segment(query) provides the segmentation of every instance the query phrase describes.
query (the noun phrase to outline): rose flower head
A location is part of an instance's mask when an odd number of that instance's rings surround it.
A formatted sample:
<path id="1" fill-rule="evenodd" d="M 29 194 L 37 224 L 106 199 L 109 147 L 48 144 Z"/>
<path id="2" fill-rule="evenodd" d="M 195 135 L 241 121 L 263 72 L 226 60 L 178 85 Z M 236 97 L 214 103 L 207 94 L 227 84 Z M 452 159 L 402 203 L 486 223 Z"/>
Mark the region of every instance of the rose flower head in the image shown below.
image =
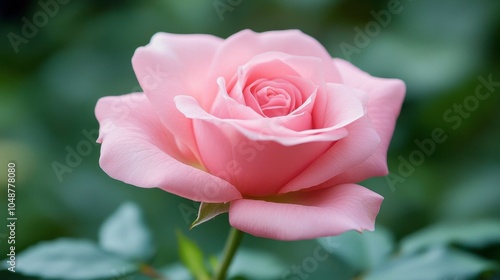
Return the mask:
<path id="1" fill-rule="evenodd" d="M 256 236 L 282 240 L 307 239 L 340 234 L 349 230 L 373 230 L 383 197 L 355 183 L 374 176 L 385 176 L 388 172 L 386 157 L 388 148 L 405 94 L 405 84 L 400 80 L 373 77 L 344 60 L 332 58 L 320 43 L 300 31 L 292 30 L 257 33 L 246 29 L 225 39 L 209 35 L 185 35 L 157 33 L 148 45 L 137 49 L 132 59 L 133 68 L 144 92 L 100 98 L 96 107 L 96 115 L 100 124 L 101 168 L 111 177 L 136 186 L 148 188 L 156 187 L 191 200 L 224 205 L 229 213 L 229 222 L 233 227 Z"/>

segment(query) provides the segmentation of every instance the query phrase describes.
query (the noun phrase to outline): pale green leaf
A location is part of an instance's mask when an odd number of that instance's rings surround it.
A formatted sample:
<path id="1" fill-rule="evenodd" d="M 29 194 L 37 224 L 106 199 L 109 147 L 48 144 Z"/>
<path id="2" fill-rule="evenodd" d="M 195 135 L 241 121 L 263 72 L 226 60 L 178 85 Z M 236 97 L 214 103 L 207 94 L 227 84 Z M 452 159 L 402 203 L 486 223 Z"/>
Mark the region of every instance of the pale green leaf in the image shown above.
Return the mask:
<path id="1" fill-rule="evenodd" d="M 193 278 L 189 271 L 187 270 L 185 266 L 182 265 L 182 263 L 177 262 L 172 264 L 171 264 L 163 268 L 159 269 L 159 272 L 168 279 L 183 280 L 193 280 Z"/>
<path id="2" fill-rule="evenodd" d="M 52 241 L 48 241 L 42 242 L 23 251 L 17 257 L 16 272 L 31 276 L 36 276 L 44 278 L 71 279 L 86 279 L 109 278 L 115 277 L 118 273 L 125 274 L 138 270 L 138 265 L 114 255 L 104 251 L 93 242 L 86 240 L 62 238 Z"/>
<path id="3" fill-rule="evenodd" d="M 379 265 L 385 261 L 393 250 L 394 246 L 393 239 L 389 231 L 381 227 L 377 227 L 375 231 L 371 232 L 365 231 L 361 233 L 354 231 L 350 231 L 337 236 L 326 237 L 317 239 L 318 241 L 330 254 L 335 255 L 347 263 L 355 270 L 359 272 L 369 270 Z"/>
<path id="4" fill-rule="evenodd" d="M 269 279 L 281 279 L 283 273 L 289 268 L 281 260 L 269 253 L 263 251 L 241 248 L 236 254 L 234 260 L 229 268 L 228 275 L 232 277 L 241 276 L 245 277 L 247 279 L 254 279 L 258 280 Z"/>
<path id="5" fill-rule="evenodd" d="M 500 243 L 500 220 L 483 220 L 479 221 L 464 223 L 445 223 L 439 224 L 426 228 L 411 235 L 403 239 L 401 243 L 401 250 L 403 254 L 407 254 L 439 244 L 447 244 L 454 243 L 469 247 L 479 248 L 494 243 Z"/>
<path id="6" fill-rule="evenodd" d="M 105 221 L 101 227 L 99 234 L 99 242 L 101 247 L 105 250 L 132 260 L 138 260 L 145 261 L 150 258 L 153 252 L 153 247 L 152 236 L 145 224 L 140 210 L 137 205 L 130 203 L 124 203 Z"/>
<path id="7" fill-rule="evenodd" d="M 494 265 L 490 262 L 470 254 L 455 249 L 440 247 L 436 247 L 420 254 L 414 255 L 404 256 L 387 263 L 373 271 L 363 279 L 366 280 L 398 280 L 402 279 L 409 280 L 425 280 L 448 279 L 463 279 L 477 275 L 482 272 L 491 269 Z"/>

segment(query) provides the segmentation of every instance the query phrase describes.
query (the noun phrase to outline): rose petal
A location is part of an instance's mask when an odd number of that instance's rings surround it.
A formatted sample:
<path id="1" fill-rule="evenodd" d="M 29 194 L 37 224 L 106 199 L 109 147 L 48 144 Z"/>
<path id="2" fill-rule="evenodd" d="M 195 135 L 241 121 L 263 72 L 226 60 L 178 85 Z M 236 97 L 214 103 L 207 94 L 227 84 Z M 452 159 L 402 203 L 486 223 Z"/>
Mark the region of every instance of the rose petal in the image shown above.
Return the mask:
<path id="1" fill-rule="evenodd" d="M 265 52 L 267 53 L 257 55 L 244 65 L 238 67 L 237 74 L 234 74 L 227 86 L 229 95 L 239 103 L 247 105 L 262 116 L 273 117 L 286 115 L 295 109 L 317 89 L 322 87 L 324 80 L 322 70 L 321 59 L 313 57 L 295 56 L 279 52 Z M 288 89 L 293 107 L 282 108 L 283 112 L 272 112 L 265 115 L 261 109 L 261 104 L 255 99 L 254 92 L 249 88 L 260 88 L 253 83 L 261 84 L 262 82 L 266 84 L 275 83 L 278 88 L 278 81 L 284 89 Z M 222 76 L 218 78 L 225 80 Z M 287 86 L 282 83 L 287 83 Z"/>
<path id="2" fill-rule="evenodd" d="M 226 84 L 224 79 L 221 77 L 217 79 L 217 81 L 219 94 L 217 96 L 212 107 L 211 112 L 216 117 L 223 119 L 261 119 L 262 117 L 259 113 L 254 110 L 249 106 L 244 105 L 244 102 L 240 103 L 229 95 L 226 89 Z"/>
<path id="3" fill-rule="evenodd" d="M 380 142 L 380 138 L 371 125 L 368 118 L 362 117 L 346 127 L 348 135 L 335 143 L 334 145 L 300 174 L 281 189 L 280 193 L 292 192 L 318 185 L 335 176 L 342 173 L 351 168 L 360 164 L 374 154 Z"/>
<path id="4" fill-rule="evenodd" d="M 284 184 L 294 177 L 330 147 L 331 143 L 327 141 L 313 141 L 287 146 L 278 141 L 260 140 L 263 126 L 277 118 L 266 118 L 251 120 L 219 119 L 205 112 L 191 96 L 177 96 L 175 100 L 180 111 L 193 120 L 193 124 L 197 141 L 203 164 L 209 172 L 230 182 L 237 187 L 242 194 L 248 196 L 261 197 L 275 194 Z M 251 122 L 262 130 L 251 130 L 244 128 L 238 123 Z M 213 147 L 224 147 L 219 150 Z M 277 129 L 285 130 L 281 126 Z M 246 133 L 252 136 L 250 139 Z M 283 137 L 283 141 L 288 138 Z"/>
<path id="5" fill-rule="evenodd" d="M 314 115 L 314 126 L 318 129 L 324 128 L 327 129 L 332 127 L 343 127 L 351 123 L 365 115 L 366 93 L 357 89 L 340 84 L 329 83 L 325 85 L 326 90 L 325 94 L 318 94 L 313 113 Z"/>
<path id="6" fill-rule="evenodd" d="M 255 141 L 273 141 L 285 146 L 291 146 L 313 142 L 331 142 L 341 139 L 347 135 L 347 131 L 343 127 L 338 128 L 326 129 L 319 132 L 313 129 L 300 131 L 290 129 L 286 126 L 294 127 L 303 125 L 303 122 L 311 122 L 310 115 L 305 112 L 284 117 L 270 118 L 242 119 L 221 119 L 204 111 L 194 98 L 187 96 L 177 96 L 175 100 L 178 110 L 182 112 L 187 118 L 202 120 L 220 126 L 219 130 L 233 128 L 250 140 Z M 200 136 L 196 136 L 201 140 Z"/>
<path id="7" fill-rule="evenodd" d="M 323 72 L 323 65 L 324 61 L 317 57 L 292 55 L 285 53 L 272 51 L 256 55 L 243 65 L 237 68 L 237 75 L 233 76 L 231 82 L 237 78 L 240 85 L 247 85 L 258 79 L 263 78 L 274 79 L 289 76 L 296 76 L 314 83 L 320 85 L 325 83 L 325 76 Z M 228 83 L 229 87 L 232 87 L 232 83 Z M 329 60 L 327 63 L 331 63 Z"/>
<path id="8" fill-rule="evenodd" d="M 275 123 L 279 123 L 291 130 L 300 131 L 312 129 L 311 117 L 310 117 L 316 96 L 316 92 L 318 88 L 298 78 L 292 77 L 287 77 L 291 82 L 300 86 L 301 89 L 311 92 L 310 96 L 297 108 L 287 116 L 276 117 L 270 120 L 263 120 L 263 122 Z M 212 115 L 218 118 L 223 119 L 253 120 L 258 119 L 263 119 L 264 117 L 253 109 L 253 107 L 242 104 L 228 95 L 224 79 L 222 77 L 217 80 L 219 87 L 219 93 L 215 101 L 211 111 Z M 308 118 L 306 123 L 303 118 Z M 262 132 L 262 126 L 258 131 Z M 299 97 L 298 100 L 302 101 Z"/>
<path id="9" fill-rule="evenodd" d="M 182 158 L 182 153 L 174 148 L 175 138 L 163 125 L 144 94 L 130 94 L 117 97 L 106 97 L 99 100 L 96 106 L 96 115 L 100 125 L 100 133 L 99 140 L 102 144 L 101 149 L 100 166 L 110 177 L 120 180 L 126 183 L 146 188 L 157 187 L 169 192 L 192 200 L 208 202 L 226 202 L 234 199 L 241 198 L 241 194 L 229 183 L 208 173 L 181 162 Z M 122 104 L 132 104 L 128 108 Z"/>
<path id="10" fill-rule="evenodd" d="M 176 110 L 173 98 L 177 95 L 188 95 L 193 96 L 204 106 L 210 106 L 217 93 L 216 79 L 210 80 L 207 73 L 211 66 L 213 57 L 223 40 L 217 37 L 199 34 L 193 35 L 184 35 L 161 33 L 156 33 L 148 45 L 137 49 L 132 59 L 133 67 L 140 84 L 161 120 L 168 129 L 180 139 L 178 146 L 187 153 L 191 153 L 193 158 L 198 157 L 196 145 L 192 131 L 191 121 L 185 118 Z"/>
<path id="11" fill-rule="evenodd" d="M 341 72 L 343 78 L 346 85 L 358 88 L 368 93 L 367 114 L 371 122 L 381 139 L 380 144 L 375 152 L 371 157 L 361 164 L 350 169 L 321 185 L 325 186 L 343 183 L 353 183 L 361 181 L 374 176 L 383 176 L 388 174 L 387 159 L 387 152 L 399 113 L 401 108 L 405 93 L 405 85 L 403 81 L 396 79 L 388 79 L 373 77 L 355 67 L 349 62 L 339 59 L 335 59 L 334 63 Z"/>
<path id="12" fill-rule="evenodd" d="M 331 63 L 331 57 L 321 44 L 313 38 L 297 30 L 271 31 L 260 33 L 256 33 L 250 30 L 243 30 L 227 38 L 217 52 L 213 66 L 210 72 L 213 79 L 223 76 L 226 81 L 230 81 L 239 66 L 244 65 L 257 55 L 263 54 L 267 52 L 280 52 L 296 56 L 306 56 L 318 58 L 322 60 L 322 72 L 327 82 L 339 82 L 341 78 L 339 73 Z"/>
<path id="13" fill-rule="evenodd" d="M 279 202 L 272 202 L 260 200 L 242 199 L 232 201 L 229 210 L 229 218 L 231 226 L 248 233 L 260 237 L 282 240 L 292 240 L 309 239 L 327 236 L 337 235 L 349 230 L 361 231 L 366 230 L 373 231 L 375 219 L 379 211 L 383 197 L 361 186 L 353 184 L 345 184 L 310 192 L 302 192 L 281 197 Z"/>

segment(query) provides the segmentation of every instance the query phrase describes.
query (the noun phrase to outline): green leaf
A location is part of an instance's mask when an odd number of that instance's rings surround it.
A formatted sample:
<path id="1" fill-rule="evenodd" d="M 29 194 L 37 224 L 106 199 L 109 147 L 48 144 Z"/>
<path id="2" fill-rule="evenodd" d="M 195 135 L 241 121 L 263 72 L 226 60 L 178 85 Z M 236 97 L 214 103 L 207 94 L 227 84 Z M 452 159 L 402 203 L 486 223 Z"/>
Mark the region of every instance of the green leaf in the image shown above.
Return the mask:
<path id="1" fill-rule="evenodd" d="M 200 205 L 197 218 L 196 219 L 192 224 L 190 228 L 191 229 L 215 217 L 220 214 L 228 212 L 230 204 L 228 203 L 208 203 L 202 202 Z"/>
<path id="2" fill-rule="evenodd" d="M 242 276 L 248 279 L 281 279 L 283 273 L 288 267 L 279 259 L 271 254 L 263 251 L 254 250 L 242 248 L 237 252 L 231 265 L 229 268 L 228 275 L 232 277 Z"/>
<path id="3" fill-rule="evenodd" d="M 494 243 L 500 243 L 500 221 L 496 220 L 484 220 L 467 223 L 457 224 L 444 223 L 432 226 L 415 233 L 403 239 L 401 243 L 401 250 L 403 254 L 407 254 L 433 246 L 439 244 L 443 245 L 453 243 L 476 248 L 485 246 Z"/>
<path id="4" fill-rule="evenodd" d="M 35 276 L 46 278 L 69 279 L 85 279 L 108 278 L 115 277 L 118 273 L 127 274 L 138 270 L 138 265 L 118 257 L 102 250 L 93 242 L 87 240 L 62 238 L 52 241 L 42 242 L 25 250 L 18 255 L 17 260 L 16 271 L 26 275 Z"/>
<path id="5" fill-rule="evenodd" d="M 132 260 L 138 260 L 145 261 L 153 255 L 153 248 L 152 235 L 144 223 L 140 209 L 134 204 L 129 202 L 121 205 L 103 224 L 100 229 L 99 236 L 99 242 L 101 247 L 105 250 Z"/>
<path id="6" fill-rule="evenodd" d="M 393 260 L 373 271 L 363 279 L 366 280 L 397 280 L 401 279 L 410 280 L 425 280 L 448 279 L 462 279 L 474 276 L 495 266 L 492 263 L 468 253 L 463 252 L 455 249 L 439 247 L 436 247 L 420 254 L 407 256 Z"/>
<path id="7" fill-rule="evenodd" d="M 318 242 L 331 254 L 337 256 L 351 266 L 355 270 L 358 272 L 367 271 L 379 265 L 385 261 L 393 250 L 394 246 L 393 239 L 389 231 L 381 227 L 377 227 L 375 231 L 371 232 L 365 231 L 362 234 L 355 231 L 350 231 L 337 236 L 326 237 L 317 239 Z"/>
<path id="8" fill-rule="evenodd" d="M 177 234 L 179 246 L 179 253 L 181 261 L 197 280 L 205 280 L 210 279 L 210 277 L 206 267 L 205 266 L 203 254 L 197 245 L 186 237 L 179 231 L 177 231 Z"/>

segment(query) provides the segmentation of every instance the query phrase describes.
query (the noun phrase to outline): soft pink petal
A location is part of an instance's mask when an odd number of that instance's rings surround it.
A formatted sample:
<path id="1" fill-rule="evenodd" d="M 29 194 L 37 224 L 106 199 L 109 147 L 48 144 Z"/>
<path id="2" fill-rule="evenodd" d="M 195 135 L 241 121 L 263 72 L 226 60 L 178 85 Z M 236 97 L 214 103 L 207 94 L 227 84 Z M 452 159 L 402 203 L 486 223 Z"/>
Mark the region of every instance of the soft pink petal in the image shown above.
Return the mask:
<path id="1" fill-rule="evenodd" d="M 101 168 L 111 177 L 129 184 L 148 188 L 157 187 L 169 192 L 192 200 L 208 202 L 225 202 L 242 197 L 234 186 L 223 180 L 182 162 L 186 160 L 175 146 L 175 138 L 163 125 L 144 94 L 129 94 L 129 95 L 101 98 L 96 105 L 96 115 L 100 125 L 100 133 L 99 140 L 102 144 L 100 162 Z"/>
<path id="2" fill-rule="evenodd" d="M 325 86 L 325 92 L 322 94 L 318 94 L 313 113 L 314 115 L 313 123 L 317 131 L 328 130 L 335 128 L 342 128 L 365 115 L 365 104 L 366 93 L 351 87 L 340 84 L 328 83 Z"/>
<path id="3" fill-rule="evenodd" d="M 349 230 L 355 230 L 359 231 L 368 230 L 373 231 L 375 219 L 379 211 L 383 197 L 361 186 L 353 184 L 345 184 L 315 191 L 294 193 L 278 198 L 279 202 L 273 202 L 260 200 L 242 199 L 232 201 L 229 210 L 229 218 L 231 226 L 248 233 L 260 237 L 282 240 L 292 240 L 309 239 L 327 236 L 337 235 Z"/>
<path id="4" fill-rule="evenodd" d="M 400 112 L 405 93 L 405 85 L 403 81 L 396 79 L 388 79 L 373 77 L 360 70 L 348 62 L 340 59 L 335 59 L 334 63 L 341 73 L 345 84 L 363 90 L 368 93 L 367 114 L 381 141 L 374 155 L 364 162 L 356 167 L 350 169 L 329 181 L 326 182 L 322 185 L 327 186 L 332 184 L 349 183 L 358 182 L 374 176 L 383 176 L 388 174 L 387 161 L 387 152 L 395 126 L 397 118 Z"/>
<path id="5" fill-rule="evenodd" d="M 221 77 L 217 79 L 218 89 L 218 94 L 214 102 L 210 111 L 212 115 L 222 119 L 243 119 L 247 120 L 254 119 L 260 119 L 263 117 L 251 107 L 244 104 L 243 96 L 241 97 L 242 101 L 239 102 L 228 94 L 225 80 Z"/>
<path id="6" fill-rule="evenodd" d="M 197 141 L 203 164 L 209 172 L 230 182 L 245 196 L 262 197 L 276 194 L 283 185 L 298 174 L 331 146 L 329 141 L 314 141 L 287 146 L 276 141 L 261 139 L 263 126 L 256 126 L 261 130 L 250 130 L 242 127 L 238 123 L 249 122 L 265 125 L 273 119 L 265 118 L 253 120 L 241 120 L 219 119 L 203 111 L 192 97 L 184 96 L 177 96 L 176 102 L 180 111 L 188 117 L 193 118 L 193 124 Z M 264 137 L 280 137 L 267 135 Z"/>
<path id="7" fill-rule="evenodd" d="M 181 113 L 176 109 L 173 99 L 176 95 L 188 95 L 193 96 L 204 106 L 209 107 L 217 93 L 216 79 L 209 79 L 207 72 L 211 66 L 213 57 L 223 40 L 214 36 L 197 34 L 193 35 L 183 35 L 163 33 L 156 33 L 148 45 L 137 49 L 132 59 L 134 70 L 141 86 L 159 116 L 166 127 L 179 138 L 178 146 L 187 153 L 191 153 L 193 158 L 198 157 L 195 141 L 193 135 L 191 121 L 183 117 Z"/>
<path id="8" fill-rule="evenodd" d="M 298 56 L 311 56 L 322 60 L 322 71 L 327 82 L 336 82 L 340 81 L 340 76 L 336 69 L 331 64 L 331 57 L 321 44 L 313 38 L 297 30 L 271 31 L 260 33 L 256 33 L 250 30 L 243 30 L 227 38 L 217 52 L 210 74 L 216 78 L 222 76 L 228 81 L 232 78 L 238 67 L 245 64 L 253 58 L 254 56 L 268 52 L 280 52 Z"/>
<path id="9" fill-rule="evenodd" d="M 319 86 L 324 84 L 324 79 L 322 71 L 322 62 L 320 58 L 301 56 L 294 56 L 279 52 L 265 52 L 267 53 L 257 55 L 243 65 L 239 66 L 236 73 L 227 84 L 227 88 L 229 95 L 238 102 L 252 108 L 256 112 L 263 116 L 265 115 L 261 110 L 260 106 L 250 90 L 254 82 L 259 81 L 259 84 L 263 82 L 267 84 L 280 81 L 280 84 L 287 83 L 289 87 L 285 86 L 283 87 L 291 91 L 288 93 L 297 93 L 291 95 L 293 108 L 288 108 L 287 113 L 278 115 L 285 115 L 295 109 L 314 92 Z M 217 108 L 212 107 L 211 113 L 217 112 Z M 225 80 L 221 76 L 219 79 Z"/>
<path id="10" fill-rule="evenodd" d="M 290 96 L 292 107 L 282 108 L 285 112 L 277 113 L 273 117 L 286 115 L 290 113 L 294 114 L 298 111 L 304 111 L 302 104 L 308 98 L 319 89 L 323 90 L 324 80 L 322 69 L 322 60 L 314 57 L 298 56 L 294 56 L 279 52 L 269 52 L 254 56 L 249 62 L 242 66 L 238 67 L 238 75 L 234 75 L 227 85 L 229 95 L 238 102 L 252 108 L 262 116 L 270 116 L 263 113 L 261 106 L 254 95 L 260 86 L 252 87 L 255 82 L 259 85 L 265 84 L 267 86 L 285 90 Z M 212 107 L 212 113 L 219 111 L 216 107 Z M 307 111 L 311 114 L 312 108 L 310 105 Z M 313 127 L 306 127 L 301 130 L 310 129 Z"/>
<path id="11" fill-rule="evenodd" d="M 347 128 L 348 135 L 335 143 L 334 145 L 300 174 L 281 189 L 280 193 L 292 192 L 318 185 L 347 170 L 360 164 L 374 154 L 380 142 L 380 138 L 366 117 L 363 117 L 345 127 Z"/>
<path id="12" fill-rule="evenodd" d="M 287 116 L 283 116 L 271 118 L 264 117 L 250 107 L 245 105 L 241 104 L 229 96 L 226 90 L 225 82 L 223 78 L 218 78 L 219 92 L 211 111 L 212 116 L 200 109 L 200 112 L 195 114 L 186 114 L 185 110 L 190 106 L 187 103 L 194 103 L 188 100 L 184 106 L 180 100 L 176 100 L 181 111 L 187 116 L 191 118 L 226 119 L 224 122 L 229 122 L 234 124 L 238 124 L 250 130 L 242 133 L 251 134 L 259 133 L 259 140 L 264 140 L 263 135 L 269 136 L 268 140 L 274 140 L 283 144 L 287 141 L 280 141 L 279 138 L 284 134 L 291 133 L 290 137 L 297 138 L 295 142 L 304 142 L 305 139 L 298 139 L 298 134 L 304 134 L 300 136 L 312 135 L 317 133 L 312 131 L 312 123 L 311 114 L 315 99 L 317 89 L 311 85 L 309 89 L 312 93 L 302 104 Z M 308 87 L 305 83 L 300 85 L 303 89 Z M 297 79 L 292 79 L 294 83 L 301 84 Z M 339 134 L 338 132 L 332 131 L 329 136 L 335 133 Z M 193 109 L 189 111 L 194 113 Z M 344 131 L 341 134 L 345 135 Z"/>
<path id="13" fill-rule="evenodd" d="M 310 116 L 305 111 L 301 114 L 288 115 L 284 117 L 268 118 L 244 119 L 221 119 L 204 111 L 194 98 L 187 96 L 177 96 L 175 100 L 178 110 L 182 112 L 187 118 L 201 120 L 219 126 L 221 130 L 229 129 L 236 130 L 250 140 L 255 141 L 271 141 L 276 142 L 284 146 L 291 146 L 313 142 L 332 142 L 341 139 L 347 135 L 347 130 L 343 127 L 324 130 L 319 132 L 313 129 L 308 130 L 298 131 L 288 128 L 288 126 L 294 127 L 303 125 L 303 118 L 310 122 Z M 199 135 L 198 139 L 202 139 Z"/>
<path id="14" fill-rule="evenodd" d="M 239 84 L 249 84 L 258 79 L 263 78 L 273 79 L 274 78 L 282 78 L 288 76 L 296 76 L 313 82 L 318 85 L 325 83 L 325 76 L 323 72 L 323 65 L 324 61 L 319 58 L 310 56 L 302 56 L 292 55 L 285 53 L 272 51 L 256 55 L 244 64 L 238 67 L 236 72 L 238 76 L 233 76 L 231 80 L 238 79 Z M 328 61 L 326 63 L 330 64 L 332 62 Z M 233 85 L 229 84 L 230 88 Z"/>

